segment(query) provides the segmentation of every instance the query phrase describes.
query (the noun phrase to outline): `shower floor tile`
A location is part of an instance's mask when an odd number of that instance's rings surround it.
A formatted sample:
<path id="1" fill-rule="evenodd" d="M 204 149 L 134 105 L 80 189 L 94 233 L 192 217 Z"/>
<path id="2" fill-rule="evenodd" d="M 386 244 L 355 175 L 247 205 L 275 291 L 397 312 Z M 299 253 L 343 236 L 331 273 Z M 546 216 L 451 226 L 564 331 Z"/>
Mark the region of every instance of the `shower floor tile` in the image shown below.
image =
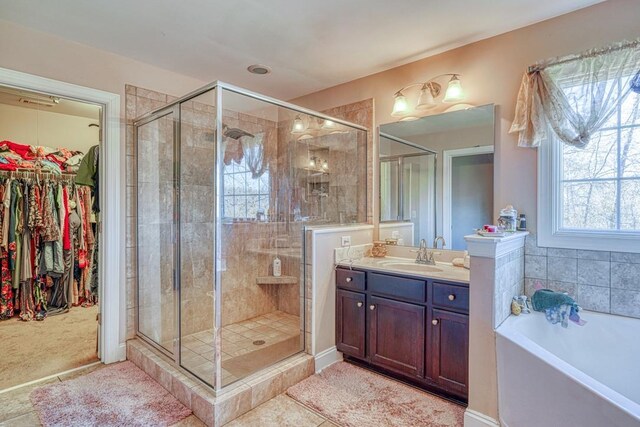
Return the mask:
<path id="1" fill-rule="evenodd" d="M 279 311 L 267 314 L 223 327 L 221 333 L 222 382 L 226 385 L 261 369 L 298 351 L 302 344 L 300 317 Z M 215 354 L 213 329 L 183 337 L 182 365 L 204 380 L 213 384 L 215 377 Z"/>

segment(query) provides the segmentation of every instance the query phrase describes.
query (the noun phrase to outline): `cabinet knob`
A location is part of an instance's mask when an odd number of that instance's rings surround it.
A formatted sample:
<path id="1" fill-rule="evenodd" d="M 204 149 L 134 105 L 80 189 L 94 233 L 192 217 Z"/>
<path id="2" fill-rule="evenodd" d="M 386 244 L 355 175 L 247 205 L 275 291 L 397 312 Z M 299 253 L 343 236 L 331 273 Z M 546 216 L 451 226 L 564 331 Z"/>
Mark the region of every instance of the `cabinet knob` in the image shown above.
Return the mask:
<path id="1" fill-rule="evenodd" d="M 362 307 L 363 305 L 363 303 L 361 302 L 357 302 L 357 307 Z"/>
<path id="2" fill-rule="evenodd" d="M 448 297 L 449 301 L 454 301 L 456 298 L 457 297 L 453 294 L 450 294 Z"/>
<path id="3" fill-rule="evenodd" d="M 373 310 L 371 311 L 375 310 L 376 306 L 375 305 L 371 305 L 369 306 L 370 310 Z"/>
<path id="4" fill-rule="evenodd" d="M 435 326 L 438 325 L 439 321 L 438 319 L 433 319 L 431 323 Z"/>
<path id="5" fill-rule="evenodd" d="M 351 282 L 353 279 L 351 277 L 347 277 L 346 280 L 347 283 Z"/>

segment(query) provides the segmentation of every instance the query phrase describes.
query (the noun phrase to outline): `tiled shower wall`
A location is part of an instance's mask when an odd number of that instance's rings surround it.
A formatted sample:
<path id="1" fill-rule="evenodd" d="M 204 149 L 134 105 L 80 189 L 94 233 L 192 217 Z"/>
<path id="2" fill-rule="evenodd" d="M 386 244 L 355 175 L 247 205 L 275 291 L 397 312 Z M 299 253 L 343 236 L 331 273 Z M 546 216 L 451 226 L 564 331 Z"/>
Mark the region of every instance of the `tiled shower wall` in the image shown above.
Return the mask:
<path id="1" fill-rule="evenodd" d="M 529 235 L 526 240 L 525 249 L 525 291 L 528 296 L 533 295 L 537 285 L 557 291 L 566 292 L 576 299 L 577 303 L 585 309 L 614 314 L 640 318 L 640 254 L 617 252 L 548 248 L 538 246 L 535 235 Z"/>
<path id="2" fill-rule="evenodd" d="M 359 157 L 356 165 L 350 165 L 360 172 L 359 182 L 367 184 L 366 193 L 358 190 L 358 199 L 345 197 L 345 199 L 357 203 L 359 213 L 363 210 L 366 202 L 366 224 L 373 224 L 374 193 L 373 184 L 373 158 L 374 152 L 373 148 L 374 128 L 374 99 L 370 98 L 361 101 L 336 107 L 323 111 L 323 113 L 349 122 L 363 126 L 367 129 L 366 154 L 362 149 L 358 153 Z M 354 194 L 354 188 L 346 187 L 346 191 Z M 366 164 L 366 171 L 362 166 Z M 345 196 L 351 196 L 345 193 Z"/>
<path id="3" fill-rule="evenodd" d="M 209 185 L 214 143 L 215 119 L 215 108 L 197 98 L 192 102 L 185 103 L 182 108 L 182 153 L 182 205 L 181 218 L 183 222 L 181 241 L 182 323 L 182 333 L 187 334 L 209 329 L 213 324 L 213 247 L 205 242 L 211 242 L 213 230 L 212 193 Z M 230 223 L 223 225 L 223 232 L 225 269 L 222 273 L 224 305 L 222 313 L 223 325 L 241 321 L 279 309 L 291 313 L 299 301 L 299 291 L 288 288 L 280 290 L 274 285 L 257 285 L 255 281 L 256 272 L 268 276 L 271 259 L 250 252 L 260 240 L 268 241 L 277 235 L 282 225 Z M 176 98 L 165 94 L 127 85 L 126 90 L 127 150 L 127 233 L 127 339 L 135 336 L 135 311 L 137 303 L 135 293 L 137 278 L 136 239 L 136 153 L 132 124 L 134 119 L 148 112 L 173 102 Z M 223 111 L 225 125 L 243 129 L 254 134 L 265 132 L 265 141 L 269 147 L 275 147 L 275 123 L 230 111 Z M 173 313 L 172 307 L 153 307 L 148 309 L 169 314 Z M 168 315 L 161 318 L 162 323 L 172 322 L 172 316 Z M 266 150 L 266 157 L 274 159 L 277 153 Z M 294 300 L 295 304 L 279 301 L 280 297 Z M 171 325 L 163 325 L 162 330 L 172 331 Z M 288 267 L 287 259 L 283 259 L 285 272 Z M 271 161 L 270 169 L 275 170 L 277 165 Z M 233 140 L 227 152 L 234 151 Z"/>
<path id="4" fill-rule="evenodd" d="M 136 197 L 137 190 L 136 183 L 136 152 L 134 140 L 133 119 L 148 112 L 166 105 L 176 99 L 165 94 L 136 87 L 126 84 L 125 91 L 126 145 L 126 279 L 127 335 L 127 339 L 133 338 L 135 334 L 136 289 L 137 278 L 136 217 L 137 212 Z"/>
<path id="5" fill-rule="evenodd" d="M 226 324 L 248 319 L 277 309 L 292 314 L 298 310 L 301 296 L 299 286 L 255 285 L 256 271 L 267 276 L 273 255 L 261 253 L 250 253 L 251 250 L 262 249 L 270 244 L 263 245 L 260 240 L 268 242 L 274 237 L 284 234 L 301 236 L 301 231 L 289 230 L 282 224 L 225 224 L 222 229 L 230 238 L 225 255 L 227 269 L 222 273 L 225 284 L 223 318 Z M 136 248 L 136 150 L 134 144 L 133 119 L 172 102 L 177 98 L 162 93 L 126 85 L 126 213 L 127 339 L 135 336 L 135 312 L 137 303 L 135 295 L 137 269 Z M 203 328 L 211 323 L 202 311 L 212 303 L 212 296 L 198 284 L 209 280 L 194 280 L 213 275 L 210 249 L 194 247 L 203 230 L 195 231 L 198 227 L 208 230 L 211 218 L 204 218 L 204 206 L 183 219 L 191 218 L 193 229 L 186 226 L 183 245 L 183 281 L 192 282 L 191 293 L 183 283 L 184 297 L 194 303 L 182 304 L 187 317 L 182 322 Z M 360 208 L 367 202 L 367 221 L 372 222 L 372 197 L 373 99 L 327 110 L 326 113 L 364 126 L 368 129 L 366 158 L 363 150 L 359 150 L 358 166 L 367 163 L 366 174 L 364 168 L 357 170 L 362 174 L 358 181 L 361 186 L 366 175 L 367 192 L 359 191 L 362 196 L 356 201 L 349 197 Z M 207 108 L 189 108 L 188 121 L 183 130 L 183 157 L 195 162 L 206 157 L 198 155 L 211 147 L 197 147 L 192 136 L 213 132 Z M 238 127 L 256 132 L 272 129 L 274 124 L 252 117 L 225 110 L 223 119 L 230 127 Z M 194 186 L 192 206 L 198 206 L 199 201 L 206 202 L 206 198 L 195 197 L 201 192 L 201 174 L 193 174 L 184 178 Z M 296 259 L 282 257 L 284 273 L 294 276 L 303 273 L 293 271 L 300 262 Z M 269 167 L 275 171 L 278 165 L 273 164 Z M 278 154 L 266 152 L 267 157 Z M 294 247 L 302 242 L 291 242 Z M 311 298 L 310 291 L 305 297 Z M 348 187 L 343 195 L 348 193 Z"/>

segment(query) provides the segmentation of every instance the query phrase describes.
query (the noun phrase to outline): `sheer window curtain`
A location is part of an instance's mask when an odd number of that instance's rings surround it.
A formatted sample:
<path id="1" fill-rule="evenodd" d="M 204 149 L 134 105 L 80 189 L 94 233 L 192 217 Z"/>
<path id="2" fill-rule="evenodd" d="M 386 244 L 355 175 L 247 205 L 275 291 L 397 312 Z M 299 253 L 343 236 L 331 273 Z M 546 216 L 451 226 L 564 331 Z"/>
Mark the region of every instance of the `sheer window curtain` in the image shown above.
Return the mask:
<path id="1" fill-rule="evenodd" d="M 604 49 L 595 49 L 580 54 L 546 61 L 536 64 L 531 71 L 524 74 L 518 96 L 515 117 L 509 133 L 518 133 L 518 145 L 522 147 L 537 147 L 547 139 L 546 131 L 550 127 L 564 143 L 580 148 L 586 147 L 593 132 L 597 131 L 614 113 L 618 104 L 631 92 L 640 92 L 640 39 L 632 42 L 625 42 L 610 46 Z"/>
<path id="2" fill-rule="evenodd" d="M 263 175 L 267 168 L 269 163 L 265 160 L 264 137 L 264 133 L 260 133 L 252 137 L 246 136 L 241 138 L 240 141 L 242 145 L 242 151 L 245 158 L 245 162 L 252 174 L 252 178 L 256 179 Z"/>

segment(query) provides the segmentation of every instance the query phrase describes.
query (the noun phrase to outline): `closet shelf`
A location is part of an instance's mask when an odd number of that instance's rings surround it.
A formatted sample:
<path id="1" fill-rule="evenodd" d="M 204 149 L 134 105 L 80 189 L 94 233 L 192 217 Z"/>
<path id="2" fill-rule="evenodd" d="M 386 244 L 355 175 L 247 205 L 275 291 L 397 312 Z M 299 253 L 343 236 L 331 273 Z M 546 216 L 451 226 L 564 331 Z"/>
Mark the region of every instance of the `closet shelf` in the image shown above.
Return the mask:
<path id="1" fill-rule="evenodd" d="M 259 285 L 274 284 L 278 285 L 291 284 L 297 284 L 298 280 L 296 277 L 290 276 L 282 276 L 278 277 L 270 276 L 262 276 L 256 278 L 256 283 Z"/>

